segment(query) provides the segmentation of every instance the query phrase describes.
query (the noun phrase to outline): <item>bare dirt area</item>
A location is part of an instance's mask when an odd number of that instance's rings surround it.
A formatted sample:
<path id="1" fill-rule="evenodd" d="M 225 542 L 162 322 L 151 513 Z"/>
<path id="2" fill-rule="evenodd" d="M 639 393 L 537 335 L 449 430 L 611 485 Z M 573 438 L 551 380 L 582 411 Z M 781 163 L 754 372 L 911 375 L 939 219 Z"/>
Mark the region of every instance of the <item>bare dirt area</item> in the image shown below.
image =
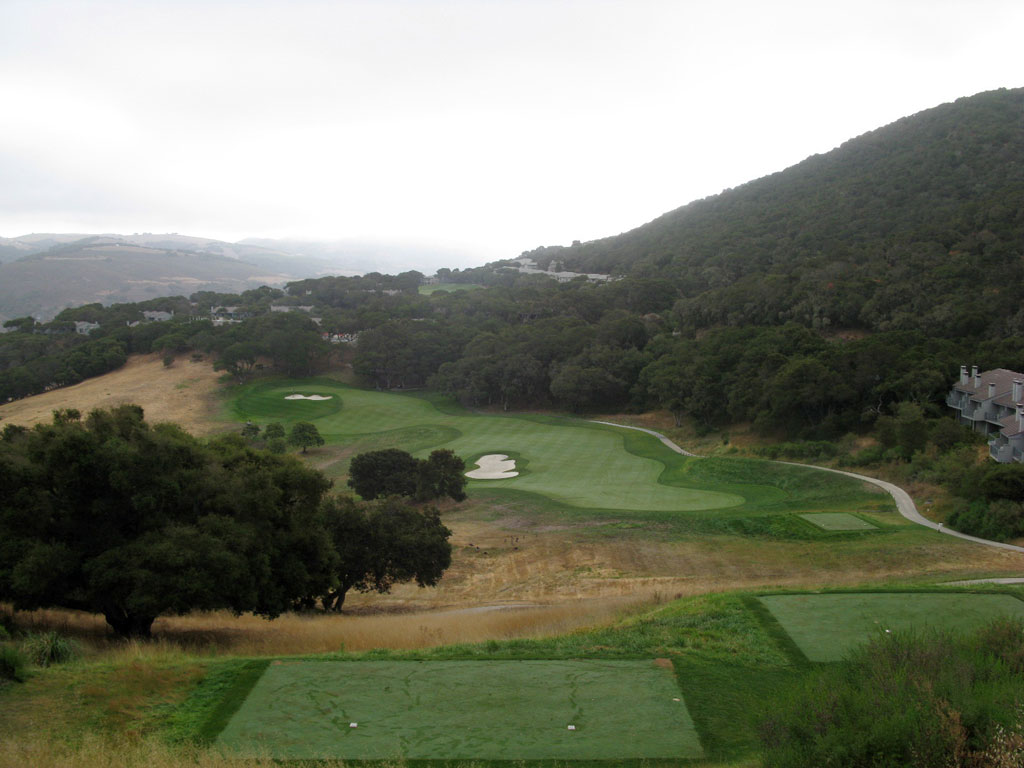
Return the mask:
<path id="1" fill-rule="evenodd" d="M 229 425 L 219 420 L 216 392 L 221 388 L 220 376 L 208 361 L 195 362 L 180 356 L 171 367 L 164 367 L 160 354 L 132 356 L 123 367 L 106 375 L 84 381 L 78 384 L 9 403 L 0 406 L 0 425 L 15 424 L 26 426 L 51 422 L 53 410 L 65 408 L 76 408 L 84 415 L 94 408 L 107 408 L 126 403 L 137 404 L 144 409 L 147 420 L 152 423 L 169 421 L 177 423 L 193 434 L 207 435 L 223 431 Z"/>

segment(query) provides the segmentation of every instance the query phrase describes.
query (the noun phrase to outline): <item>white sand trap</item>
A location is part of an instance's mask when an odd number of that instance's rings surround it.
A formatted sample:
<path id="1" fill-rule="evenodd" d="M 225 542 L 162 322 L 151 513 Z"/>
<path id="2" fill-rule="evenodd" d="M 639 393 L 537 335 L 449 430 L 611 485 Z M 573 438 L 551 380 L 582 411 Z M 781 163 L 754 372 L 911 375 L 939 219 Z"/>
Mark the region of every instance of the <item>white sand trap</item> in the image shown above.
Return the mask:
<path id="1" fill-rule="evenodd" d="M 332 399 L 334 397 L 332 396 L 312 395 L 308 396 L 300 394 L 292 394 L 284 397 L 287 400 L 309 400 L 320 401 Z"/>
<path id="2" fill-rule="evenodd" d="M 465 473 L 467 477 L 474 479 L 505 479 L 515 477 L 520 473 L 515 471 L 515 461 L 504 454 L 491 454 L 480 457 L 477 461 L 478 468 Z"/>

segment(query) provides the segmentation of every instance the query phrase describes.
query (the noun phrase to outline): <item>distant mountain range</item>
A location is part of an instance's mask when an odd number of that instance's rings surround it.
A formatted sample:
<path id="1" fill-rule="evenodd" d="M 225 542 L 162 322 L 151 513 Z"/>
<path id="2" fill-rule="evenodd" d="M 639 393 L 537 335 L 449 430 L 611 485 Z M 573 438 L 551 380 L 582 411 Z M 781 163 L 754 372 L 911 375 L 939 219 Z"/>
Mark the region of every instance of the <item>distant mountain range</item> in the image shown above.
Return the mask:
<path id="1" fill-rule="evenodd" d="M 140 301 L 170 295 L 188 295 L 201 290 L 236 293 L 263 285 L 280 286 L 292 280 L 328 275 L 355 275 L 373 271 L 394 273 L 416 269 L 428 274 L 455 261 L 465 263 L 466 255 L 453 251 L 357 241 L 336 242 L 252 239 L 231 243 L 208 238 L 172 234 L 33 234 L 12 238 L 0 238 L 0 320 L 29 315 L 47 321 L 67 307 L 97 302 L 105 304 Z"/>

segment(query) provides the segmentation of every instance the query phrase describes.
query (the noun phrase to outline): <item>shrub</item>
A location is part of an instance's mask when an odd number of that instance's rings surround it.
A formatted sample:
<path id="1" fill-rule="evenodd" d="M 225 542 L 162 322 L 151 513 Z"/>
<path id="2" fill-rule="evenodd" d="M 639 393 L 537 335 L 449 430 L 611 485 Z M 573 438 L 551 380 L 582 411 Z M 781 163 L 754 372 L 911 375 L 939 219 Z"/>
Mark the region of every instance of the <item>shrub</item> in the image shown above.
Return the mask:
<path id="1" fill-rule="evenodd" d="M 886 448 L 880 444 L 865 448 L 841 459 L 839 463 L 842 466 L 849 466 L 858 467 L 876 464 L 882 462 L 886 453 Z"/>
<path id="2" fill-rule="evenodd" d="M 822 460 L 835 457 L 838 452 L 838 447 L 835 443 L 826 441 L 803 441 L 799 442 L 784 442 L 757 449 L 756 453 L 771 459 L 783 458 L 788 459 L 799 459 Z"/>
<path id="3" fill-rule="evenodd" d="M 947 521 L 950 527 L 968 534 L 996 541 L 1007 541 L 1024 535 L 1024 504 L 1007 500 L 998 500 L 991 503 L 980 501 L 959 504 L 949 516 Z"/>
<path id="4" fill-rule="evenodd" d="M 20 682 L 25 681 L 25 675 L 26 661 L 24 656 L 17 648 L 8 645 L 0 646 L 0 680 L 6 680 Z"/>
<path id="5" fill-rule="evenodd" d="M 1004 621 L 989 625 L 972 637 L 959 639 L 945 633 L 883 635 L 853 654 L 845 663 L 814 672 L 789 691 L 781 693 L 762 722 L 761 737 L 764 748 L 764 765 L 770 768 L 792 768 L 821 765 L 843 768 L 915 768 L 927 766 L 998 766 L 987 757 L 1013 746 L 1020 733 L 1020 708 L 1024 683 L 1019 644 L 1024 636 L 1024 622 Z"/>
<path id="6" fill-rule="evenodd" d="M 44 667 L 69 661 L 79 656 L 77 644 L 54 631 L 31 635 L 22 643 L 22 650 L 30 662 L 38 666 Z"/>

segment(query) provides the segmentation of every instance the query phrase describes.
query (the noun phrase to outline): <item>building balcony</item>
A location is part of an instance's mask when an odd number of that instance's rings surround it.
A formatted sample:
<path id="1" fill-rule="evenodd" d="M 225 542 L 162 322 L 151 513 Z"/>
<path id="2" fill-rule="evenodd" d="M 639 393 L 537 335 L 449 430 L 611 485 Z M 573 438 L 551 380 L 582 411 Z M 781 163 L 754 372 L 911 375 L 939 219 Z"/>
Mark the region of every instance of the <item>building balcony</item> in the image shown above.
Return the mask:
<path id="1" fill-rule="evenodd" d="M 1009 463 L 1014 461 L 1014 449 L 1008 443 L 997 441 L 991 441 L 989 445 L 990 451 L 990 456 L 996 461 L 1002 463 Z M 1020 453 L 1019 448 L 1016 453 Z"/>
<path id="2" fill-rule="evenodd" d="M 962 409 L 965 403 L 965 399 L 961 396 L 957 395 L 947 395 L 946 400 L 946 405 L 950 407 L 958 409 Z"/>

